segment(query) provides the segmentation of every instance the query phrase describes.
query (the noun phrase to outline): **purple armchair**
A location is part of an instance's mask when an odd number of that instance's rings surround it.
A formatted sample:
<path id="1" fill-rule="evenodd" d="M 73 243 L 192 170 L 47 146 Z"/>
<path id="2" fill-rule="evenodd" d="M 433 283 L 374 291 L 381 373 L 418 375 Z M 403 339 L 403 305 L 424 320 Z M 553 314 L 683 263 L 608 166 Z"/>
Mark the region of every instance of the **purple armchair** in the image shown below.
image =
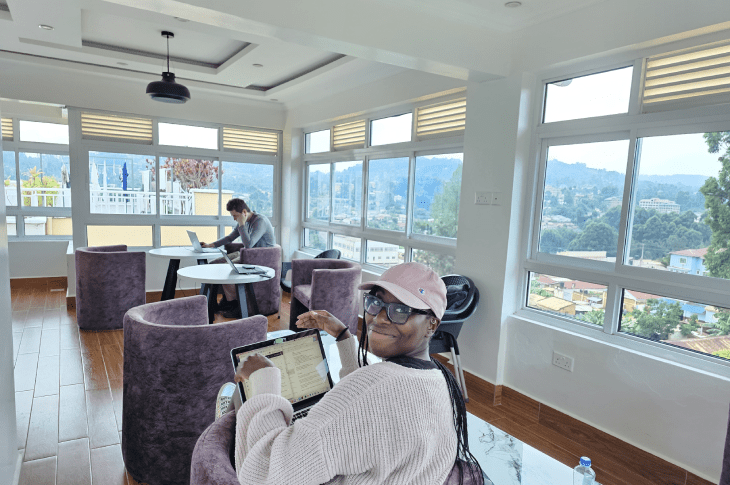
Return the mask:
<path id="1" fill-rule="evenodd" d="M 233 464 L 233 455 L 235 443 L 235 412 L 229 412 L 210 425 L 201 435 L 194 448 L 191 468 L 190 485 L 240 485 Z M 459 485 L 459 474 L 458 469 L 455 465 L 443 485 Z M 486 478 L 482 481 L 471 479 L 471 475 L 467 474 L 464 478 L 464 485 L 494 485 Z"/>
<path id="2" fill-rule="evenodd" d="M 208 326 L 207 300 L 203 295 L 140 305 L 128 311 L 124 318 L 124 345 L 122 451 L 126 469 L 137 482 L 153 485 L 174 484 L 185 485 L 189 484 L 191 457 L 198 437 L 214 420 L 216 396 L 221 385 L 234 377 L 229 350 L 238 346 L 266 339 L 267 319 L 261 315 Z"/>
<path id="3" fill-rule="evenodd" d="M 275 274 L 274 278 L 269 280 L 252 284 L 253 289 L 258 309 L 258 314 L 267 316 L 275 314 L 280 311 L 281 296 L 281 290 L 279 282 L 281 274 L 282 260 L 282 255 L 281 246 L 253 248 L 248 249 L 244 248 L 242 244 L 234 243 L 225 246 L 225 250 L 229 254 L 236 251 L 240 251 L 240 263 L 264 266 L 275 270 Z M 249 316 L 255 314 L 249 300 L 248 305 Z"/>
<path id="4" fill-rule="evenodd" d="M 145 252 L 128 252 L 125 244 L 115 246 L 87 247 L 77 248 L 75 252 L 76 284 L 76 313 L 79 328 L 87 330 L 106 330 L 122 328 L 124 315 L 130 308 L 145 304 L 146 298 L 145 290 L 146 256 Z"/>
<path id="5" fill-rule="evenodd" d="M 290 329 L 296 332 L 300 330 L 296 327 L 295 323 L 299 315 L 309 310 L 325 310 L 329 312 L 349 327 L 350 331 L 355 334 L 357 330 L 358 318 L 358 292 L 357 287 L 361 281 L 361 266 L 356 263 L 344 260 L 324 259 L 298 259 L 292 261 L 292 292 L 290 318 Z"/>

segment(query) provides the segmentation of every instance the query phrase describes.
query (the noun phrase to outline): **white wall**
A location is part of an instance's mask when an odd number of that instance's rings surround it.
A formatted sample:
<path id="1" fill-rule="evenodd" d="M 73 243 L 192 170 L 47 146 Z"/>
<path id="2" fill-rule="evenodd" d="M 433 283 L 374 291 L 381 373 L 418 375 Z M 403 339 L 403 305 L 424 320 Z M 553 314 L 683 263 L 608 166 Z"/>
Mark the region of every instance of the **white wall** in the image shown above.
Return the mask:
<path id="1" fill-rule="evenodd" d="M 18 462 L 18 453 L 16 439 L 15 397 L 13 356 L 12 316 L 10 293 L 8 242 L 6 220 L 6 208 L 4 198 L 0 198 L 0 360 L 0 411 L 0 436 L 6 437 L 0 440 L 0 484 L 9 485 L 13 482 L 16 475 L 16 466 Z M 0 158 L 0 169 L 3 162 Z M 0 138 L 0 149 L 2 143 Z"/>
<path id="2" fill-rule="evenodd" d="M 10 278 L 29 278 L 67 276 L 66 253 L 69 241 L 10 241 L 9 248 L 10 263 L 9 261 Z"/>

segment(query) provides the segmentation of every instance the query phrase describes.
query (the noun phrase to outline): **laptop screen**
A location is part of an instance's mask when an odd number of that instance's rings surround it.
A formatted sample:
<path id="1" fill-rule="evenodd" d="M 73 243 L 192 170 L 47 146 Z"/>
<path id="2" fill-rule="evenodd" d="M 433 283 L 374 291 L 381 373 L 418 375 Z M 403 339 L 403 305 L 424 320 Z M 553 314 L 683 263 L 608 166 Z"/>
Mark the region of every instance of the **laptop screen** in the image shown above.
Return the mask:
<path id="1" fill-rule="evenodd" d="M 241 361 L 251 354 L 260 353 L 272 361 L 281 371 L 282 396 L 294 404 L 325 393 L 331 389 L 331 384 L 326 364 L 317 335 L 307 332 L 308 335 L 296 336 L 291 336 L 289 340 L 276 338 L 270 346 L 235 353 L 236 360 Z M 246 400 L 251 397 L 251 385 L 247 379 L 243 385 Z"/>

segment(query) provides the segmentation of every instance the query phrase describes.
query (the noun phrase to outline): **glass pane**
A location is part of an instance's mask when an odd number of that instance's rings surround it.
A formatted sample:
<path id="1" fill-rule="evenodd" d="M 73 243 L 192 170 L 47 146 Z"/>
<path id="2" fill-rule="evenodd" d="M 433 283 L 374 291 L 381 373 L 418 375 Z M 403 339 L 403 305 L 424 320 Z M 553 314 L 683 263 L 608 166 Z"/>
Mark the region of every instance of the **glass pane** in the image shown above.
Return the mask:
<path id="1" fill-rule="evenodd" d="M 370 126 L 371 131 L 370 136 L 370 145 L 373 146 L 411 141 L 412 124 L 413 116 L 412 112 L 405 114 L 371 121 Z"/>
<path id="2" fill-rule="evenodd" d="M 158 123 L 159 137 L 159 145 L 165 145 L 211 149 L 218 150 L 218 128 L 212 128 L 166 123 Z"/>
<path id="3" fill-rule="evenodd" d="M 626 264 L 679 273 L 730 279 L 730 255 L 726 250 L 730 233 L 730 209 L 727 204 L 727 192 L 730 188 L 727 178 L 730 162 L 727 151 L 730 146 L 730 132 L 651 137 L 641 139 L 637 156 L 638 172 L 636 183 L 631 236 Z"/>
<path id="4" fill-rule="evenodd" d="M 455 258 L 454 256 L 420 249 L 412 249 L 412 261 L 421 263 L 427 265 L 437 273 L 442 276 L 453 273 Z"/>
<path id="5" fill-rule="evenodd" d="M 339 162 L 334 164 L 333 222 L 355 225 L 359 225 L 361 218 L 362 196 L 362 161 L 354 161 L 352 162 Z"/>
<path id="6" fill-rule="evenodd" d="M 313 164 L 308 166 L 308 197 L 307 218 L 325 221 L 329 221 L 330 191 L 330 164 Z"/>
<path id="7" fill-rule="evenodd" d="M 225 203 L 232 198 L 242 198 L 253 211 L 263 214 L 270 218 L 273 217 L 274 165 L 228 162 L 222 162 L 222 193 L 223 205 L 225 209 Z"/>
<path id="8" fill-rule="evenodd" d="M 218 173 L 219 166 L 217 161 L 187 158 L 172 158 L 168 157 L 160 161 L 160 169 L 161 179 L 167 182 L 160 187 L 160 212 L 164 215 L 219 215 L 220 204 L 218 195 L 219 183 Z"/>
<path id="9" fill-rule="evenodd" d="M 16 216 L 7 216 L 6 218 L 6 222 L 7 232 L 8 236 L 17 236 L 17 227 Z"/>
<path id="10" fill-rule="evenodd" d="M 15 152 L 11 151 L 3 151 L 3 175 L 4 183 L 5 203 L 7 207 L 18 205 L 17 182 L 15 160 Z"/>
<path id="11" fill-rule="evenodd" d="M 633 66 L 606 72 L 564 80 L 547 84 L 544 117 L 544 123 L 624 113 L 628 112 L 629 101 L 633 71 Z"/>
<path id="12" fill-rule="evenodd" d="M 24 227 L 26 236 L 72 236 L 72 219 L 69 217 L 57 217 L 35 216 L 25 216 L 23 219 Z"/>
<path id="13" fill-rule="evenodd" d="M 539 252 L 600 261 L 615 261 L 622 202 L 625 170 L 627 159 L 629 140 L 549 147 L 548 151 L 539 245 Z"/>
<path id="14" fill-rule="evenodd" d="M 405 157 L 401 158 L 370 160 L 368 174 L 368 197 L 367 226 L 373 228 L 400 231 L 404 231 L 406 226 L 409 159 Z"/>
<path id="15" fill-rule="evenodd" d="M 99 152 L 89 151 L 90 212 L 105 214 L 155 214 L 156 209 L 155 198 L 155 156 Z"/>
<path id="16" fill-rule="evenodd" d="M 341 258 L 350 260 L 360 262 L 361 244 L 361 239 L 355 237 L 333 234 L 333 249 L 337 249 L 341 251 Z"/>
<path id="17" fill-rule="evenodd" d="M 330 129 L 305 134 L 305 153 L 318 153 L 330 151 Z"/>
<path id="18" fill-rule="evenodd" d="M 404 262 L 405 251 L 404 247 L 378 241 L 367 240 L 366 245 L 367 250 L 366 259 L 367 263 L 387 268 Z"/>
<path id="19" fill-rule="evenodd" d="M 323 251 L 327 249 L 327 232 L 323 231 L 312 230 L 305 227 L 304 232 L 304 247 L 316 249 Z"/>
<path id="20" fill-rule="evenodd" d="M 463 160 L 463 153 L 436 155 L 416 157 L 415 192 L 413 223 L 412 233 L 453 238 L 457 237 L 460 196 Z"/>
<path id="21" fill-rule="evenodd" d="M 69 155 L 60 155 L 20 152 L 19 157 L 19 163 L 21 182 L 21 194 L 23 206 L 38 207 L 71 207 L 70 171 L 69 170 Z"/>
<path id="22" fill-rule="evenodd" d="M 568 316 L 584 322 L 600 326 L 604 324 L 606 298 L 607 294 L 607 286 L 566 278 L 534 273 L 530 273 L 530 280 L 528 302 L 528 307 Z"/>
<path id="23" fill-rule="evenodd" d="M 667 344 L 694 350 L 698 352 L 724 358 L 730 360 L 730 309 L 697 302 L 676 299 L 625 289 L 623 293 L 623 308 L 619 331 Z"/>
<path id="24" fill-rule="evenodd" d="M 20 137 L 20 141 L 48 143 L 61 144 L 69 145 L 69 135 L 68 126 L 63 124 L 26 121 L 19 121 Z"/>
<path id="25" fill-rule="evenodd" d="M 188 230 L 195 232 L 198 238 L 201 243 L 210 242 L 214 241 L 218 239 L 218 228 L 215 226 L 161 226 L 160 230 L 161 238 L 161 246 L 191 246 L 190 239 L 187 233 Z"/>
<path id="26" fill-rule="evenodd" d="M 94 246 L 117 245 L 121 244 L 133 247 L 150 247 L 153 245 L 152 226 L 125 226 L 111 225 L 97 226 L 89 225 L 87 228 L 87 246 Z"/>

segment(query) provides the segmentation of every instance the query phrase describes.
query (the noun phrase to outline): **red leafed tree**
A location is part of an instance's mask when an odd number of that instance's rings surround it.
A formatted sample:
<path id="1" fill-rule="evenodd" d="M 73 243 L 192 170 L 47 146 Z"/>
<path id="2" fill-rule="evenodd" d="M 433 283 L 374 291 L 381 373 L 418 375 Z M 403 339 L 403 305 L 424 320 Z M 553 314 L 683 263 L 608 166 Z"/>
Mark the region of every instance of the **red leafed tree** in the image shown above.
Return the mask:
<path id="1" fill-rule="evenodd" d="M 160 164 L 160 169 L 168 169 L 168 180 L 172 176 L 172 180 L 179 182 L 182 190 L 187 192 L 191 189 L 199 189 L 206 188 L 218 179 L 219 173 L 219 169 L 215 162 L 208 160 L 196 159 L 166 158 L 164 162 Z M 152 169 L 153 177 L 153 181 L 155 179 L 154 170 L 154 160 L 147 159 L 147 165 Z"/>

